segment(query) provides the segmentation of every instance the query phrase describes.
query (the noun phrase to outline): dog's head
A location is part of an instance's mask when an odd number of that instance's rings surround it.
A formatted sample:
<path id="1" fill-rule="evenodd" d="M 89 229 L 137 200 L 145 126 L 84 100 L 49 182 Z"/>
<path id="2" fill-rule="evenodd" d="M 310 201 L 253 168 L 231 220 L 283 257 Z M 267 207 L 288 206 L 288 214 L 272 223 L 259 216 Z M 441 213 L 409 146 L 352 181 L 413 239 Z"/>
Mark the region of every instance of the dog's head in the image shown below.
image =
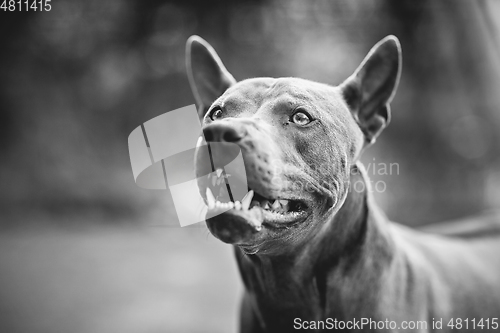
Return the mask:
<path id="1" fill-rule="evenodd" d="M 248 253 L 256 252 L 273 254 L 289 251 L 289 247 L 299 247 L 309 241 L 324 225 L 330 221 L 343 204 L 348 192 L 351 173 L 351 166 L 355 164 L 363 148 L 372 143 L 390 121 L 389 105 L 398 83 L 401 69 L 401 54 L 399 42 L 395 36 L 387 37 L 374 46 L 356 71 L 340 85 L 332 86 L 296 78 L 254 78 L 237 82 L 224 66 L 212 47 L 200 37 L 194 36 L 187 41 L 187 66 L 189 80 L 198 105 L 205 139 L 209 143 L 236 145 L 241 151 L 245 165 L 249 193 L 242 203 L 216 203 L 217 207 L 234 207 L 226 212 L 208 219 L 207 224 L 211 232 L 222 241 L 240 246 Z M 214 207 L 214 200 L 220 199 L 213 193 L 210 183 L 201 181 L 199 185 L 202 196 Z M 198 152 L 197 160 L 199 164 L 208 157 Z"/>

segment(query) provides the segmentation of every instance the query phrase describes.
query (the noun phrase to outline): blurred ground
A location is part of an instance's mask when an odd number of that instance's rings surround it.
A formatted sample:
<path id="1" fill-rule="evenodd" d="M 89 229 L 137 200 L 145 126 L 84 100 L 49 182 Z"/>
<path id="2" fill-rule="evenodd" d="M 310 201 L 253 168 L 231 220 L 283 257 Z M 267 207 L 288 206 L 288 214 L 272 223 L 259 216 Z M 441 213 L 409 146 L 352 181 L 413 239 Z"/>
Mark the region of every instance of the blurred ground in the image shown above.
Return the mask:
<path id="1" fill-rule="evenodd" d="M 73 333 L 104 332 L 188 332 L 213 333 L 232 332 L 236 330 L 241 285 L 230 248 L 210 237 L 205 229 L 110 227 L 90 227 L 71 231 L 51 228 L 35 229 L 28 231 L 11 230 L 0 235 L 0 332 L 20 332 Z"/>

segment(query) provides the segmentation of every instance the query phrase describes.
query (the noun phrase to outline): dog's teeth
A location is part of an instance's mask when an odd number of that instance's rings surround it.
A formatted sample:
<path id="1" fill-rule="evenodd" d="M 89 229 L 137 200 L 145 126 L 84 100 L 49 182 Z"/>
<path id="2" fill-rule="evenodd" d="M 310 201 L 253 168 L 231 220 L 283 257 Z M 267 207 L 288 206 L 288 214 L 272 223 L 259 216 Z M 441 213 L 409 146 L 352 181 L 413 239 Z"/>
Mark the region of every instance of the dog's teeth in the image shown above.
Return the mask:
<path id="1" fill-rule="evenodd" d="M 266 210 L 269 210 L 270 208 L 269 201 L 265 200 L 265 202 L 264 200 L 261 206 Z"/>
<path id="2" fill-rule="evenodd" d="M 241 210 L 242 209 L 242 205 L 240 201 L 236 201 L 234 204 L 234 208 L 237 210 Z"/>
<path id="3" fill-rule="evenodd" d="M 231 201 L 227 203 L 228 207 L 228 208 L 233 209 L 234 207 L 234 202 Z"/>
<path id="4" fill-rule="evenodd" d="M 273 204 L 272 205 L 272 209 L 274 210 L 278 210 L 281 206 L 279 200 L 275 200 Z"/>
<path id="5" fill-rule="evenodd" d="M 283 213 L 284 212 L 288 212 L 288 210 L 289 200 L 279 200 L 279 201 L 281 205 Z"/>
<path id="6" fill-rule="evenodd" d="M 208 208 L 211 209 L 215 207 L 215 202 L 216 204 L 215 197 L 213 195 L 212 191 L 207 186 L 206 192 L 206 196 L 208 204 Z"/>
<path id="7" fill-rule="evenodd" d="M 218 168 L 216 171 L 217 176 L 219 179 L 223 171 L 221 168 Z"/>
<path id="8" fill-rule="evenodd" d="M 244 197 L 241 202 L 242 208 L 244 210 L 248 210 L 252 201 L 253 195 L 254 195 L 254 191 L 252 190 L 250 190 Z"/>
<path id="9" fill-rule="evenodd" d="M 202 145 L 203 141 L 203 137 L 201 136 L 200 136 L 197 141 L 196 147 L 198 147 Z"/>

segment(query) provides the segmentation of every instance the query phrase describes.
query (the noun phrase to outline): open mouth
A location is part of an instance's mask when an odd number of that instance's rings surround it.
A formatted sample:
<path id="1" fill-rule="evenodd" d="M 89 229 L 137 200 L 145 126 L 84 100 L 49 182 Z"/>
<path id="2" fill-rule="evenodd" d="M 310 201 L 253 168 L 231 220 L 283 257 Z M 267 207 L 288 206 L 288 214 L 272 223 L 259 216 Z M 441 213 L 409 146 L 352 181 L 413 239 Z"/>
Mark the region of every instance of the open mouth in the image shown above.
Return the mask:
<path id="1" fill-rule="evenodd" d="M 214 195 L 209 185 L 206 189 L 206 197 L 208 208 L 207 216 L 213 216 L 225 213 L 235 214 L 242 217 L 258 231 L 262 230 L 262 226 L 275 229 L 286 228 L 304 219 L 307 214 L 307 206 L 302 200 L 296 200 L 280 198 L 267 198 L 251 189 L 248 189 L 248 193 L 239 201 L 233 201 L 226 196 L 222 195 Z"/>

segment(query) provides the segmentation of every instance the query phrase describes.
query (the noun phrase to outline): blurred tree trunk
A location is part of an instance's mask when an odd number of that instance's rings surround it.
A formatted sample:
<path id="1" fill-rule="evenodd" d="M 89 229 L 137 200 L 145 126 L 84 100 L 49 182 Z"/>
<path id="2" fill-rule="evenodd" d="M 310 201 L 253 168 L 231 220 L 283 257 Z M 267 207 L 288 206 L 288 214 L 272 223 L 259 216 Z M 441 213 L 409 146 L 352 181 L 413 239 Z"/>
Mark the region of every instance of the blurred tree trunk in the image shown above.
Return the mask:
<path id="1" fill-rule="evenodd" d="M 397 97 L 393 105 L 394 121 L 400 122 L 399 126 L 391 126 L 382 140 L 399 141 L 390 143 L 399 145 L 398 150 L 404 154 L 401 172 L 415 174 L 405 183 L 406 189 L 396 189 L 409 192 L 402 206 L 395 197 L 393 218 L 418 223 L 423 218 L 428 221 L 457 217 L 486 208 L 498 206 L 496 202 L 500 185 L 498 156 L 499 150 L 500 106 L 500 88 L 499 46 L 497 32 L 492 20 L 490 7 L 496 5 L 491 2 L 480 1 L 386 0 L 384 7 L 388 20 L 388 32 L 396 34 L 402 41 L 404 63 L 402 85 L 409 86 L 410 93 Z"/>

